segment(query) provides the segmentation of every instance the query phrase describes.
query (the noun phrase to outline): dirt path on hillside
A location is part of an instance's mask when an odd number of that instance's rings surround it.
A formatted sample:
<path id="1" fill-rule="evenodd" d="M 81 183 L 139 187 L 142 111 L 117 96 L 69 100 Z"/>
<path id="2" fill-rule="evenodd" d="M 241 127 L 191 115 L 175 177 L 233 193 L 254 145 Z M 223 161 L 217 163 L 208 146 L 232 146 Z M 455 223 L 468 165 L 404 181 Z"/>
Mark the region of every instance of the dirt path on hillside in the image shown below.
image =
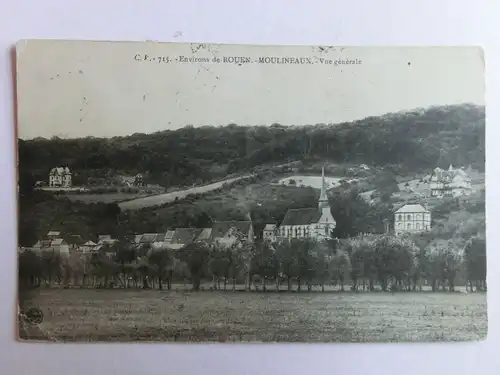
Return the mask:
<path id="1" fill-rule="evenodd" d="M 219 188 L 226 183 L 231 183 L 239 180 L 248 178 L 254 176 L 251 174 L 244 176 L 228 179 L 202 186 L 199 186 L 178 191 L 151 196 L 143 197 L 119 203 L 119 207 L 123 210 L 131 210 L 154 206 L 162 205 L 173 201 L 176 199 L 182 199 L 189 195 L 195 195 L 205 193 Z"/>

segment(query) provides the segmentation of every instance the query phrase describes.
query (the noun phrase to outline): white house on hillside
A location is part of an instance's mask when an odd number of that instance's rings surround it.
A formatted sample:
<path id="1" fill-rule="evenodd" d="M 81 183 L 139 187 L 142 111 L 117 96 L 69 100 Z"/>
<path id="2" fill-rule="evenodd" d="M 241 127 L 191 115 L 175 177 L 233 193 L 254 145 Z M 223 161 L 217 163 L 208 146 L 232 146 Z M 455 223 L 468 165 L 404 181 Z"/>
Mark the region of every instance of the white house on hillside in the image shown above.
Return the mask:
<path id="1" fill-rule="evenodd" d="M 55 167 L 57 168 L 52 168 L 49 174 L 49 187 L 55 187 L 70 188 L 72 185 L 72 175 L 70 169 L 67 167 Z"/>
<path id="2" fill-rule="evenodd" d="M 448 170 L 444 170 L 440 168 L 435 168 L 432 173 L 429 183 L 430 183 L 430 197 L 457 197 L 471 194 L 472 190 L 471 179 L 463 169 L 454 169 L 451 164 Z"/>
<path id="3" fill-rule="evenodd" d="M 398 235 L 404 233 L 415 233 L 427 231 L 431 230 L 431 212 L 419 204 L 406 204 L 397 210 L 394 215 L 394 226 L 395 234 Z"/>

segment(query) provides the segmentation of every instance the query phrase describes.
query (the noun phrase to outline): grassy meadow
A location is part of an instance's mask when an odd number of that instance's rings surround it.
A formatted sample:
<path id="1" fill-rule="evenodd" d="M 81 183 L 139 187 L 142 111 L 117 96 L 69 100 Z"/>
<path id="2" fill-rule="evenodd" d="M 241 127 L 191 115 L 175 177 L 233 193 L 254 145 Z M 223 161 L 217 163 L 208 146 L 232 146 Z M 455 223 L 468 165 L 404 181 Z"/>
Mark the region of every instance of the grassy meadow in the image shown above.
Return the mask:
<path id="1" fill-rule="evenodd" d="M 21 339 L 61 341 L 120 341 L 237 342 L 409 342 L 482 340 L 487 335 L 486 293 L 444 293 L 356 293 L 322 292 L 300 293 L 211 292 L 71 289 L 41 289 L 34 290 L 23 296 L 22 308 L 38 307 L 44 313 L 44 321 L 38 326 L 24 326 L 20 331 Z"/>

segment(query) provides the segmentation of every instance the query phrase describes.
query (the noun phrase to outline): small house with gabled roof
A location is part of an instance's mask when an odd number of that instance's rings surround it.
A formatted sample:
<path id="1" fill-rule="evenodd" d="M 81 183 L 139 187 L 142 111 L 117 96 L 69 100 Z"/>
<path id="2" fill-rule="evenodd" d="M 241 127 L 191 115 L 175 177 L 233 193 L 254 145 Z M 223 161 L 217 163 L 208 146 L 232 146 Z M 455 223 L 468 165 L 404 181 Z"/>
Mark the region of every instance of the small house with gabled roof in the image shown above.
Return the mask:
<path id="1" fill-rule="evenodd" d="M 276 237 L 277 224 L 266 224 L 263 231 L 263 240 L 272 242 L 275 241 Z"/>
<path id="2" fill-rule="evenodd" d="M 53 252 L 65 256 L 69 255 L 69 247 L 65 240 L 61 238 L 57 238 L 53 239 L 46 239 L 38 241 L 32 248 L 33 251 L 38 252 Z"/>
<path id="3" fill-rule="evenodd" d="M 83 253 L 94 253 L 96 252 L 100 249 L 101 245 L 99 245 L 96 243 L 90 240 L 89 240 L 80 246 L 80 251 Z"/>

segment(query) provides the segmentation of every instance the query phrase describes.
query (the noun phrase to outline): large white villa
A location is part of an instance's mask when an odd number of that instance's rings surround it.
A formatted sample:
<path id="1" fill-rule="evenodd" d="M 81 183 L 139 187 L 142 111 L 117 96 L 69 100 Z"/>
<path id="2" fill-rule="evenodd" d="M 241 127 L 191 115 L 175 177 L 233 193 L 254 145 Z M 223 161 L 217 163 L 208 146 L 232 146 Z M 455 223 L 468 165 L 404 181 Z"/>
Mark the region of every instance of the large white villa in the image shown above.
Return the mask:
<path id="1" fill-rule="evenodd" d="M 430 211 L 420 204 L 406 204 L 397 210 L 394 215 L 394 230 L 396 235 L 407 233 L 417 233 L 431 230 L 431 215 Z"/>
<path id="2" fill-rule="evenodd" d="M 432 173 L 429 183 L 430 183 L 430 197 L 457 197 L 471 194 L 472 190 L 471 179 L 465 171 L 461 168 L 455 169 L 450 165 L 447 171 L 440 168 L 435 168 Z"/>
<path id="3" fill-rule="evenodd" d="M 70 169 L 67 167 L 56 167 L 52 168 L 49 174 L 49 187 L 55 187 L 70 188 L 72 185 L 72 175 Z"/>

